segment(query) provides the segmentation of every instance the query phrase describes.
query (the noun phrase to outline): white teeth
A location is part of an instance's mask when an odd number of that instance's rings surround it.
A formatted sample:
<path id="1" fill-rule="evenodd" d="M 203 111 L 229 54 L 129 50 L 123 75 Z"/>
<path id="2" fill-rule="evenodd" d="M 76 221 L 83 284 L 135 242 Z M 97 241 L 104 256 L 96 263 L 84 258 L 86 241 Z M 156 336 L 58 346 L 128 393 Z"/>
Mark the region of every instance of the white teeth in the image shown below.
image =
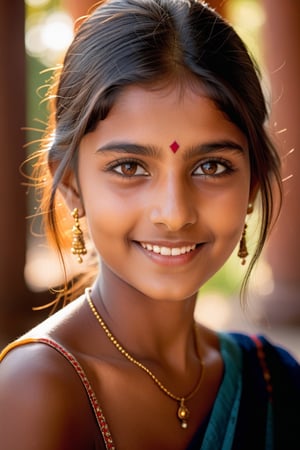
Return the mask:
<path id="1" fill-rule="evenodd" d="M 141 243 L 142 247 L 149 251 L 151 251 L 157 254 L 160 254 L 164 256 L 177 256 L 182 255 L 191 251 L 195 250 L 196 246 L 194 243 L 194 245 L 181 247 L 182 248 L 176 247 L 172 248 L 163 246 L 161 247 L 157 245 L 154 245 L 145 243 Z"/>

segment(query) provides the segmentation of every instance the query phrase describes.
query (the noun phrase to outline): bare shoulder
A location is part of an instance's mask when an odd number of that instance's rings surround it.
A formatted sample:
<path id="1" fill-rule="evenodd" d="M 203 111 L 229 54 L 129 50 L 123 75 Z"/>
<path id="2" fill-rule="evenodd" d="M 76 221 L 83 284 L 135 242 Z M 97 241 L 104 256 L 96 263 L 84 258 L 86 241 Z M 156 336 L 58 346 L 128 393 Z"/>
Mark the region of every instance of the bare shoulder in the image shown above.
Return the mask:
<path id="1" fill-rule="evenodd" d="M 201 343 L 205 346 L 207 350 L 209 350 L 213 352 L 220 353 L 220 341 L 218 333 L 211 329 L 199 323 L 196 323 L 196 327 L 197 333 Z"/>
<path id="2" fill-rule="evenodd" d="M 60 340 L 68 340 L 68 334 L 73 335 L 77 325 L 82 325 L 84 317 L 84 297 L 80 297 L 75 300 L 57 311 L 53 314 L 49 315 L 49 317 L 34 328 L 32 329 L 23 336 L 25 338 L 29 337 L 34 337 L 51 336 Z"/>
<path id="3" fill-rule="evenodd" d="M 9 450 L 53 450 L 84 449 L 93 448 L 94 422 L 85 393 L 76 373 L 67 361 L 56 351 L 43 344 L 37 343 L 30 343 L 11 350 L 3 359 L 0 365 L 0 447 Z"/>

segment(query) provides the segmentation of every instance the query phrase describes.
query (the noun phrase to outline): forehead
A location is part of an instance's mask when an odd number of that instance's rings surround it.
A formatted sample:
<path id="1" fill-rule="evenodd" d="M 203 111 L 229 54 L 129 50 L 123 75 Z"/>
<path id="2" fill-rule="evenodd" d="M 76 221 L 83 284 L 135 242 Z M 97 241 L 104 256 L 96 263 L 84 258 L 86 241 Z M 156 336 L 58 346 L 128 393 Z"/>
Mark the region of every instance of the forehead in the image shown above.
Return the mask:
<path id="1" fill-rule="evenodd" d="M 133 114 L 137 109 L 141 110 L 142 107 L 144 113 L 147 112 L 143 109 L 156 109 L 169 108 L 170 113 L 178 111 L 178 108 L 192 110 L 191 106 L 196 104 L 200 99 L 204 102 L 211 105 L 214 109 L 216 108 L 214 104 L 208 97 L 204 88 L 200 86 L 194 87 L 174 82 L 166 85 L 156 84 L 147 86 L 139 85 L 131 85 L 123 88 L 116 100 L 110 112 L 114 113 L 117 111 L 125 110 Z"/>
<path id="2" fill-rule="evenodd" d="M 170 146 L 175 141 L 180 144 L 181 149 L 184 144 L 191 145 L 199 141 L 225 139 L 231 137 L 240 140 L 240 144 L 246 147 L 246 137 L 226 116 L 207 95 L 204 88 L 200 85 L 196 87 L 192 86 L 173 83 L 165 86 L 143 86 L 133 85 L 123 88 L 105 119 L 100 122 L 98 127 L 102 141 L 121 138 L 146 143 L 152 143 Z"/>

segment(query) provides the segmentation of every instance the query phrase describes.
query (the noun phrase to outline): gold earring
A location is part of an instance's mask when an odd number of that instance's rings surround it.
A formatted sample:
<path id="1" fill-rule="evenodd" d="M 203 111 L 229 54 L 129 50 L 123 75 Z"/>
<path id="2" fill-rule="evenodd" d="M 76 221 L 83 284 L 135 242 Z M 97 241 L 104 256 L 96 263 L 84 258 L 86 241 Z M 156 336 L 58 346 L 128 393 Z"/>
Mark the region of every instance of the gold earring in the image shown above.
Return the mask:
<path id="1" fill-rule="evenodd" d="M 248 253 L 246 241 L 246 234 L 247 224 L 245 224 L 240 242 L 238 254 L 238 257 L 242 259 L 241 264 L 245 266 L 246 260 L 247 255 L 248 257 Z"/>
<path id="2" fill-rule="evenodd" d="M 248 206 L 247 210 L 247 214 L 251 214 L 253 211 L 254 207 L 252 203 L 249 203 Z"/>
<path id="3" fill-rule="evenodd" d="M 81 231 L 79 220 L 79 215 L 78 208 L 74 208 L 73 212 L 72 210 L 72 215 L 74 219 L 75 223 L 72 229 L 72 249 L 71 247 L 72 254 L 77 255 L 77 259 L 78 263 L 82 263 L 83 260 L 81 256 L 87 254 L 87 248 L 86 250 L 82 229 Z"/>

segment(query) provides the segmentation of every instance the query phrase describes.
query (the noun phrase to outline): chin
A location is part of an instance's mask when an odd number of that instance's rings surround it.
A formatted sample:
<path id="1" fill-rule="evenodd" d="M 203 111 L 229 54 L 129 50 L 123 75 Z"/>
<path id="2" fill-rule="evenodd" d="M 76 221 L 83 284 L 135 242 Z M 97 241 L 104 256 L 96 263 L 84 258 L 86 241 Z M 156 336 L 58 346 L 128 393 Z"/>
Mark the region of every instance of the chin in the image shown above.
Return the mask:
<path id="1" fill-rule="evenodd" d="M 167 288 L 165 285 L 163 288 L 159 288 L 155 289 L 152 288 L 146 291 L 144 286 L 143 290 L 143 294 L 147 297 L 159 301 L 166 301 L 179 302 L 184 300 L 189 299 L 194 296 L 197 296 L 199 288 L 187 290 L 188 289 L 181 289 L 173 285 L 172 288 Z"/>

